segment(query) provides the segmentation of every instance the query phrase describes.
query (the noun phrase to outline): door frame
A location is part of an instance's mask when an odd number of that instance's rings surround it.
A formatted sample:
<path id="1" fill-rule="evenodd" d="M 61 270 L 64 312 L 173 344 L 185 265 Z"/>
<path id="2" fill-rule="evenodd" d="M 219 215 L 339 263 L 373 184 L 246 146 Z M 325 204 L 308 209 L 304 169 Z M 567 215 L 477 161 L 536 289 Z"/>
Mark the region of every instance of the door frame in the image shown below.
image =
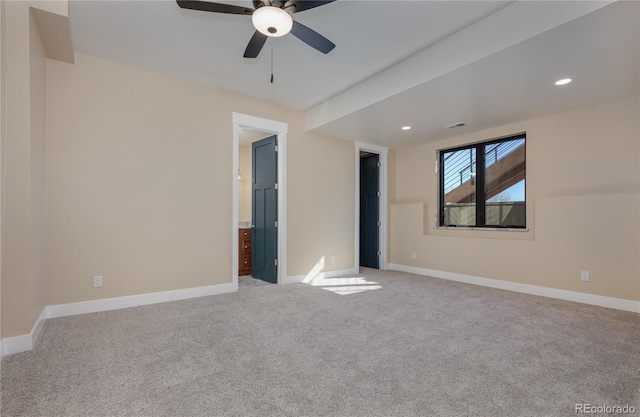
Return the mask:
<path id="1" fill-rule="evenodd" d="M 379 186 L 381 194 L 379 204 L 379 218 L 381 222 L 379 233 L 379 246 L 380 250 L 379 261 L 379 270 L 387 270 L 387 223 L 387 203 L 388 199 L 387 192 L 387 178 L 388 148 L 373 145 L 360 142 L 355 142 L 355 149 L 355 223 L 355 269 L 359 274 L 360 230 L 360 152 L 365 151 L 379 155 L 380 168 L 379 173 Z"/>
<path id="2" fill-rule="evenodd" d="M 286 159 L 288 124 L 281 122 L 240 113 L 232 112 L 233 137 L 232 166 L 231 178 L 232 184 L 232 283 L 236 292 L 238 287 L 238 260 L 239 256 L 238 239 L 238 222 L 239 218 L 238 185 L 239 150 L 239 129 L 241 128 L 257 130 L 277 135 L 277 180 L 278 184 L 277 197 L 278 204 L 277 211 L 278 224 L 277 239 L 278 266 L 277 273 L 277 284 L 285 283 L 286 273 L 287 221 L 286 210 Z"/>

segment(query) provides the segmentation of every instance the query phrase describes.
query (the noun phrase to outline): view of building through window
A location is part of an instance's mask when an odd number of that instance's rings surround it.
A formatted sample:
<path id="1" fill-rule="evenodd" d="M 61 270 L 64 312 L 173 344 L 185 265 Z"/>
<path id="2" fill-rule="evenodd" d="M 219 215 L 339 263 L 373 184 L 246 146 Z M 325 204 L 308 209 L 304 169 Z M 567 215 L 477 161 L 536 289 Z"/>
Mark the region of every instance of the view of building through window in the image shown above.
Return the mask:
<path id="1" fill-rule="evenodd" d="M 525 148 L 526 136 L 523 134 L 504 139 L 486 142 L 448 150 L 440 151 L 439 157 L 440 165 L 440 205 L 439 222 L 440 226 L 493 227 L 516 228 L 526 227 L 525 204 Z"/>

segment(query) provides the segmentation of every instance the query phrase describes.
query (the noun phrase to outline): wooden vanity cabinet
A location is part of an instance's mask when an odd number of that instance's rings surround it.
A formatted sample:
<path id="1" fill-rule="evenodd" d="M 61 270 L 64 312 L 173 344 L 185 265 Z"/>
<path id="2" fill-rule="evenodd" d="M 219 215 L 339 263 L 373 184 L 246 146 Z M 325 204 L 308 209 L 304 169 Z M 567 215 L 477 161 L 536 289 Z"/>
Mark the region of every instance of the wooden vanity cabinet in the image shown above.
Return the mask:
<path id="1" fill-rule="evenodd" d="M 239 276 L 247 275 L 251 275 L 251 228 L 240 228 L 239 231 L 239 273 L 238 271 Z"/>

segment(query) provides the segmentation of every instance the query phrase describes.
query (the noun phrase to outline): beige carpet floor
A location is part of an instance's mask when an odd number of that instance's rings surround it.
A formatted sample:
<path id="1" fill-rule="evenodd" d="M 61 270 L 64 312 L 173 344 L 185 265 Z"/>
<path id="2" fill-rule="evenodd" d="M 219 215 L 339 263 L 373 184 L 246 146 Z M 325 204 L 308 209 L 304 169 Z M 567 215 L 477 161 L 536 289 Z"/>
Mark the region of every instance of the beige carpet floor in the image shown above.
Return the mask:
<path id="1" fill-rule="evenodd" d="M 318 286 L 299 284 L 285 286 L 267 285 L 217 296 L 48 320 L 34 350 L 6 357 L 1 363 L 0 414 L 4 417 L 29 416 L 387 416 L 575 416 L 575 404 L 640 406 L 640 316 L 636 314 L 389 271 L 364 270 L 358 279 L 327 279 Z"/>

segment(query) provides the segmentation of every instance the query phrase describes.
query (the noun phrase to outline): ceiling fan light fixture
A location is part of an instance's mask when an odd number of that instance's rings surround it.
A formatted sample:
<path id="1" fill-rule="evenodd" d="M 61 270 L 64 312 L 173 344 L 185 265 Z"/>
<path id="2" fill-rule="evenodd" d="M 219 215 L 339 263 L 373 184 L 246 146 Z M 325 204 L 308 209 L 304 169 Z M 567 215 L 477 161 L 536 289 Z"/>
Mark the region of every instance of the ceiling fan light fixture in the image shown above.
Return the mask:
<path id="1" fill-rule="evenodd" d="M 272 37 L 278 37 L 283 36 L 290 32 L 293 25 L 293 21 L 289 13 L 282 9 L 271 6 L 264 6 L 257 9 L 252 15 L 252 21 L 255 28 L 264 35 Z"/>

